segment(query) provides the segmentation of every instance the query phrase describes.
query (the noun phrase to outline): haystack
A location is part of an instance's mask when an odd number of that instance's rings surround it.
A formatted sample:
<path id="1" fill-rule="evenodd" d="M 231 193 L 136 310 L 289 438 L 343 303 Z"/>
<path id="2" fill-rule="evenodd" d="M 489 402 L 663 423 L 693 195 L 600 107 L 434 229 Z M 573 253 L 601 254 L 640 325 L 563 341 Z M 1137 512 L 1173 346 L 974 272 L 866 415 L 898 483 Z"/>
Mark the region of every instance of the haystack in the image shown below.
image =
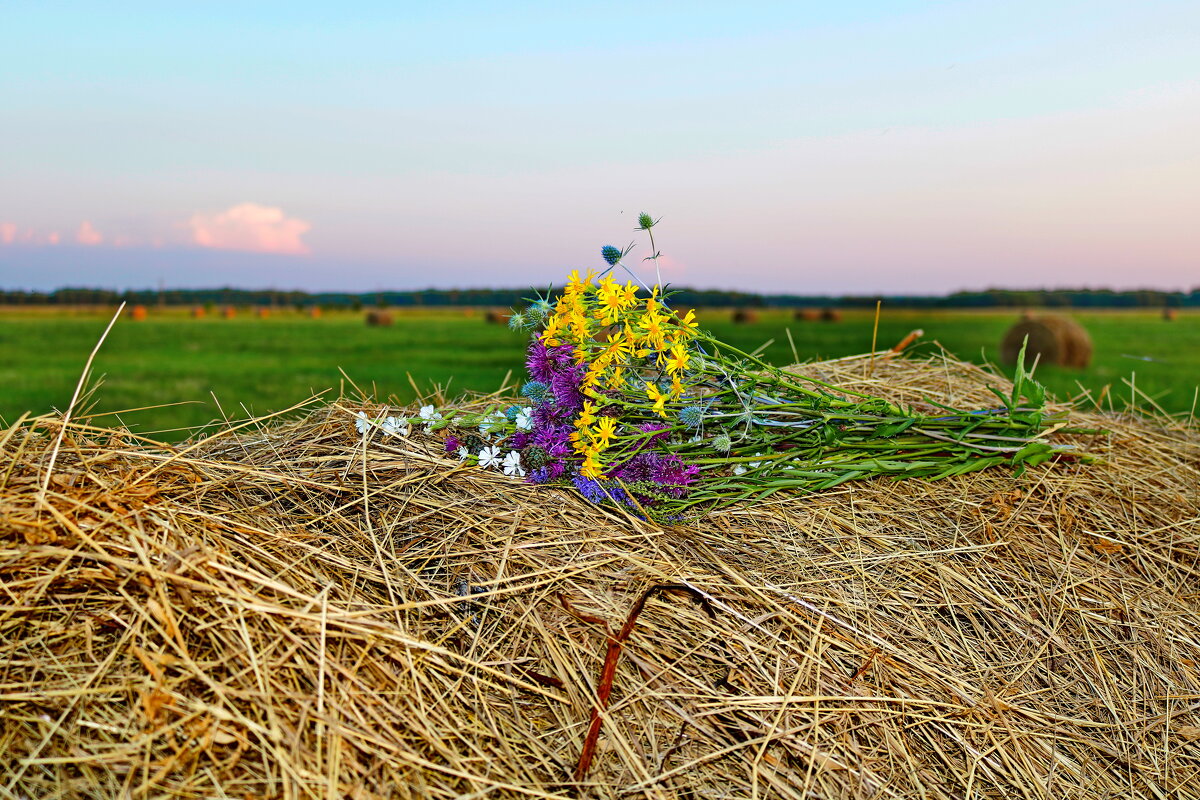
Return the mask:
<path id="1" fill-rule="evenodd" d="M 827 322 L 840 322 L 842 319 L 842 315 L 841 311 L 835 308 L 828 307 L 821 310 L 821 320 Z"/>
<path id="2" fill-rule="evenodd" d="M 489 309 L 485 315 L 485 322 L 492 324 L 507 324 L 512 312 L 496 309 Z"/>
<path id="3" fill-rule="evenodd" d="M 1090 364 L 1093 351 L 1091 338 L 1080 324 L 1071 318 L 1060 316 L 1047 315 L 1034 318 L 1020 320 L 1007 331 L 1001 343 L 1001 358 L 1005 364 L 1014 364 L 1023 345 L 1028 340 L 1027 363 L 1031 363 L 1036 355 L 1040 364 L 1052 364 L 1076 368 L 1084 368 Z"/>
<path id="4" fill-rule="evenodd" d="M 733 323 L 742 324 L 752 324 L 759 322 L 759 315 L 755 310 L 747 308 L 738 308 L 734 310 L 731 318 Z"/>
<path id="5" fill-rule="evenodd" d="M 821 318 L 821 311 L 813 308 L 803 308 L 795 310 L 792 317 L 797 321 L 804 321 L 808 322 L 819 321 Z"/>
<path id="6" fill-rule="evenodd" d="M 368 326 L 391 326 L 394 320 L 390 312 L 379 310 L 368 311 L 365 317 L 365 321 Z"/>
<path id="7" fill-rule="evenodd" d="M 1071 423 L 1107 430 L 1084 441 L 1103 463 L 1049 462 L 1020 477 L 995 469 L 935 482 L 868 480 L 815 496 L 781 496 L 668 528 L 588 503 L 570 490 L 535 487 L 445 458 L 434 438 L 358 434 L 353 414 L 381 406 L 343 398 L 292 420 L 264 418 L 175 448 L 52 417 L 25 420 L 0 433 L 0 785 L 10 797 L 427 797 L 1200 798 L 1200 434 L 1171 422 L 1073 412 Z M 957 361 L 827 361 L 801 369 L 846 386 L 917 404 L 990 405 L 992 377 Z M 590 731 L 595 745 L 587 770 L 578 767 Z"/>

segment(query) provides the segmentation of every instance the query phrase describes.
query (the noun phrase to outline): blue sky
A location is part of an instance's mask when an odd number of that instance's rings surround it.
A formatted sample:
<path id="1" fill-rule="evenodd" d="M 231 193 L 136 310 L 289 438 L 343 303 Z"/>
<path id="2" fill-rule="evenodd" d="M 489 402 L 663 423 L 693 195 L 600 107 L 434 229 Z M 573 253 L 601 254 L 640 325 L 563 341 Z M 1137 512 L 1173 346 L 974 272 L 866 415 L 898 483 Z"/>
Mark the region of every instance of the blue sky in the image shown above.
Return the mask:
<path id="1" fill-rule="evenodd" d="M 937 292 L 987 286 L 1082 285 L 1188 287 L 1200 284 L 1200 246 L 1193 230 L 1200 194 L 1200 3 L 751 3 L 734 10 L 727 4 L 362 4 L 346 7 L 294 3 L 49 3 L 6 8 L 0 49 L 0 287 L 211 285 L 363 290 L 425 286 L 544 285 L 597 260 L 600 244 L 629 242 L 634 218 L 643 208 L 663 218 L 660 242 L 672 281 L 698 286 L 796 292 Z"/>

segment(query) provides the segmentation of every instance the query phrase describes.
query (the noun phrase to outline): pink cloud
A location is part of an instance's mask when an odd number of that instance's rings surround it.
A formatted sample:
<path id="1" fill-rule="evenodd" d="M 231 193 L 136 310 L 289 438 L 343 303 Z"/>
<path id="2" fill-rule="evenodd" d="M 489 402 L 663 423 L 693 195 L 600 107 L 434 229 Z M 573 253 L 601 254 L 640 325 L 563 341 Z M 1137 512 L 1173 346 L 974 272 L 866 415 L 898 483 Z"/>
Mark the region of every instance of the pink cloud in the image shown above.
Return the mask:
<path id="1" fill-rule="evenodd" d="M 17 227 L 15 223 L 9 222 L 4 222 L 0 224 L 0 241 L 4 244 L 11 244 L 15 241 L 17 234 Z"/>
<path id="2" fill-rule="evenodd" d="M 310 250 L 300 237 L 312 227 L 308 222 L 286 216 L 280 208 L 263 206 L 253 203 L 243 203 L 213 215 L 197 214 L 192 217 L 188 224 L 191 229 L 193 243 L 202 247 L 282 254 L 308 254 Z"/>
<path id="3" fill-rule="evenodd" d="M 59 244 L 60 238 L 60 234 L 57 232 L 53 232 L 48 235 L 47 240 L 50 245 L 55 245 Z"/>
<path id="4" fill-rule="evenodd" d="M 94 227 L 90 221 L 85 220 L 81 224 L 76 234 L 76 239 L 79 244 L 90 246 L 98 245 L 103 242 L 103 235 L 98 231 Z"/>

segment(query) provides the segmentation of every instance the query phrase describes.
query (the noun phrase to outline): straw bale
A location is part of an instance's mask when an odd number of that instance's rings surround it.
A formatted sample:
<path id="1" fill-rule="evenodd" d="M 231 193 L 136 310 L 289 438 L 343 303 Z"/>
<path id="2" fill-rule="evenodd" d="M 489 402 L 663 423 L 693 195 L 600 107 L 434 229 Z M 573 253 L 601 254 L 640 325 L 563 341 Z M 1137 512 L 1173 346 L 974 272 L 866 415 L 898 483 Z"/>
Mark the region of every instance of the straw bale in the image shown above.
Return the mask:
<path id="1" fill-rule="evenodd" d="M 237 313 L 237 309 L 233 306 L 224 306 L 221 310 L 221 314 L 222 318 L 227 319 L 231 319 L 236 317 Z"/>
<path id="2" fill-rule="evenodd" d="M 732 322 L 739 324 L 750 324 L 759 322 L 759 316 L 757 311 L 747 308 L 736 308 L 732 315 Z"/>
<path id="3" fill-rule="evenodd" d="M 509 311 L 497 309 L 488 309 L 485 315 L 485 322 L 492 324 L 507 324 L 511 315 Z"/>
<path id="4" fill-rule="evenodd" d="M 365 317 L 365 321 L 368 326 L 391 326 L 393 323 L 393 317 L 390 312 L 377 310 L 368 311 Z"/>
<path id="5" fill-rule="evenodd" d="M 1073 319 L 1061 316 L 1047 315 L 1031 319 L 1022 319 L 1012 326 L 1005 334 L 1001 344 L 1001 358 L 1006 365 L 1015 363 L 1022 346 L 1028 340 L 1026 362 L 1031 364 L 1036 355 L 1040 363 L 1079 368 L 1087 367 L 1091 361 L 1093 350 L 1092 341 L 1084 328 Z"/>
<path id="6" fill-rule="evenodd" d="M 1162 313 L 1162 317 L 1164 321 L 1173 321 L 1177 319 L 1178 311 L 1175 307 L 1164 307 Z"/>
<path id="7" fill-rule="evenodd" d="M 793 316 L 796 321 L 804 321 L 808 322 L 819 321 L 821 318 L 821 310 L 810 308 L 802 308 L 795 311 Z"/>
<path id="8" fill-rule="evenodd" d="M 828 307 L 821 310 L 821 320 L 827 322 L 840 322 L 842 319 L 842 312 L 836 308 Z"/>
<path id="9" fill-rule="evenodd" d="M 1195 582 L 1200 556 L 1200 433 L 1179 423 L 1073 411 L 1070 422 L 1107 431 L 1083 438 L 1100 463 L 1049 462 L 1018 477 L 996 469 L 939 481 L 862 481 L 817 496 L 778 496 L 673 527 L 590 505 L 570 490 L 532 486 L 444 458 L 435 439 L 355 432 L 354 413 L 387 411 L 379 403 L 344 399 L 292 416 L 243 423 L 187 445 L 167 446 L 49 416 L 22 421 L 0 434 L 0 750 L 0 789 L 13 797 L 616 797 L 1009 798 L 1200 798 L 1200 611 Z M 862 358 L 805 365 L 806 373 L 903 402 L 991 405 L 987 373 L 947 359 Z M 647 598 L 618 657 L 592 767 L 581 782 L 572 779 L 592 715 L 606 654 L 641 598 Z M 49 481 L 45 470 L 60 433 L 63 441 Z"/>
<path id="10" fill-rule="evenodd" d="M 130 318 L 135 321 L 143 321 L 147 319 L 148 313 L 146 306 L 142 305 L 134 305 L 130 311 Z"/>
<path id="11" fill-rule="evenodd" d="M 201 319 L 205 317 L 206 313 L 204 306 L 193 306 L 190 311 L 191 318 L 196 319 Z"/>

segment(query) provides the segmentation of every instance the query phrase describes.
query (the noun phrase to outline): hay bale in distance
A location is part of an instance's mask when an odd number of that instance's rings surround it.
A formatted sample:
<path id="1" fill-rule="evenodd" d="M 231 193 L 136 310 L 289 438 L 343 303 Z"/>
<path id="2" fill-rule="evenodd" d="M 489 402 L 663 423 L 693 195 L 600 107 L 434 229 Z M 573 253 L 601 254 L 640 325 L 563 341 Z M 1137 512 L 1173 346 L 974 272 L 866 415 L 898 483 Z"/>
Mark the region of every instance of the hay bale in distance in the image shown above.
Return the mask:
<path id="1" fill-rule="evenodd" d="M 497 309 L 488 309 L 485 315 L 485 322 L 491 324 L 497 324 L 506 325 L 511 317 L 511 312 Z"/>
<path id="2" fill-rule="evenodd" d="M 795 311 L 792 317 L 798 321 L 812 322 L 821 320 L 821 310 L 810 308 L 802 308 Z"/>
<path id="3" fill-rule="evenodd" d="M 1173 321 L 1177 319 L 1178 311 L 1175 307 L 1164 307 L 1162 313 L 1162 317 L 1164 321 Z"/>
<path id="4" fill-rule="evenodd" d="M 392 326 L 394 321 L 393 316 L 390 312 L 381 310 L 373 310 L 368 312 L 365 317 L 365 321 L 368 326 L 379 327 Z"/>
<path id="5" fill-rule="evenodd" d="M 136 305 L 131 308 L 129 313 L 130 317 L 133 321 L 142 321 L 147 319 L 148 313 L 147 307 L 143 305 Z"/>
<path id="6" fill-rule="evenodd" d="M 436 435 L 362 441 L 352 412 L 414 414 L 345 398 L 297 420 L 265 420 L 249 429 L 213 431 L 188 450 L 130 440 L 125 432 L 70 425 L 44 500 L 39 490 L 62 419 L 46 416 L 0 433 L 0 580 L 5 590 L 0 656 L 0 783 L 30 797 L 346 797 L 562 796 L 911 798 L 1016 797 L 1196 799 L 1200 710 L 1189 698 L 1200 696 L 1200 605 L 1195 596 L 1195 565 L 1200 556 L 1200 434 L 1177 423 L 1071 412 L 1073 427 L 1108 429 L 1087 443 L 1101 464 L 1043 463 L 1019 478 L 1001 468 L 935 481 L 869 480 L 811 496 L 779 495 L 703 519 L 664 526 L 591 505 L 570 490 L 533 486 L 447 458 Z M 804 374 L 899 402 L 995 403 L 983 385 L 1005 383 L 967 364 L 875 358 L 872 378 L 865 358 L 804 365 Z M 586 786 L 571 783 L 610 640 L 648 589 L 666 582 L 691 589 L 650 594 L 612 674 L 613 694 Z"/>
<path id="7" fill-rule="evenodd" d="M 200 319 L 204 318 L 206 314 L 205 310 L 203 306 L 193 306 L 190 311 L 190 315 L 192 319 Z"/>
<path id="8" fill-rule="evenodd" d="M 307 316 L 312 319 L 319 319 L 322 315 L 322 310 L 320 306 L 315 305 L 307 306 Z"/>
<path id="9" fill-rule="evenodd" d="M 234 319 L 237 315 L 237 310 L 234 306 L 228 305 L 221 308 L 221 315 L 223 319 Z"/>
<path id="10" fill-rule="evenodd" d="M 842 312 L 838 309 L 830 307 L 822 308 L 820 315 L 821 321 L 833 323 L 840 322 L 842 319 Z"/>
<path id="11" fill-rule="evenodd" d="M 1031 319 L 1018 321 L 1006 333 L 1001 343 L 1001 360 L 1007 364 L 1015 363 L 1023 343 L 1028 339 L 1026 363 L 1031 365 L 1036 356 L 1040 364 L 1050 364 L 1075 368 L 1084 368 L 1089 365 L 1093 354 L 1093 345 L 1085 329 L 1071 318 L 1054 315 L 1045 315 Z"/>
<path id="12" fill-rule="evenodd" d="M 749 308 L 736 308 L 732 315 L 732 322 L 738 324 L 752 324 L 759 322 L 759 315 L 757 311 Z"/>

